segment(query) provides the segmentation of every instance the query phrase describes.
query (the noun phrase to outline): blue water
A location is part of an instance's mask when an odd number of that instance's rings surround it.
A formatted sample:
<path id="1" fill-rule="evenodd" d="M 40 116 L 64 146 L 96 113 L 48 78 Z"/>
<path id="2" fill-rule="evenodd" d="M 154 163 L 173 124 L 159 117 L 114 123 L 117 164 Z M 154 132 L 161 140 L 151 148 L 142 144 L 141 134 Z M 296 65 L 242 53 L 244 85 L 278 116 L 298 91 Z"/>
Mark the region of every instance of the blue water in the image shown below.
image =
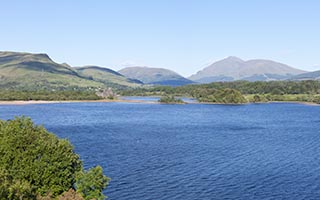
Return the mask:
<path id="1" fill-rule="evenodd" d="M 237 106 L 192 104 L 182 105 L 141 104 L 136 103 L 67 103 L 59 104 L 12 106 L 4 105 L 0 106 L 0 119 L 8 119 L 18 115 L 28 115 L 38 124 L 42 124 L 48 129 L 63 138 L 69 138 L 84 161 L 86 169 L 95 165 L 102 165 L 106 174 L 113 179 L 105 192 L 111 200 L 150 200 L 239 199 L 247 200 L 254 199 L 288 199 L 292 200 L 311 199 L 320 199 L 320 106 L 311 106 L 296 104 L 266 104 Z"/>

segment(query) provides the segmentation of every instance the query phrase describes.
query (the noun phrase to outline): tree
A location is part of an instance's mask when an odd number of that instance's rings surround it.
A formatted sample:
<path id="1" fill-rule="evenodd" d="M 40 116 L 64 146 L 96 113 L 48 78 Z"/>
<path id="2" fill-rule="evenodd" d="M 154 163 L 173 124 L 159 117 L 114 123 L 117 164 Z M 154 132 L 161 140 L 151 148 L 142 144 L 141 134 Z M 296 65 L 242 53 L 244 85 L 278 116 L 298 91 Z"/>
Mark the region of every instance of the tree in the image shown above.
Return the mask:
<path id="1" fill-rule="evenodd" d="M 36 197 L 33 190 L 34 190 L 27 181 L 23 181 L 15 180 L 13 178 L 6 170 L 2 169 L 0 169 L 0 199 L 6 198 L 7 199 L 35 199 Z"/>
<path id="2" fill-rule="evenodd" d="M 101 191 L 93 194 L 87 192 L 83 193 L 77 192 L 87 199 L 92 197 L 94 198 L 99 197 L 101 192 L 106 186 L 109 180 L 106 176 L 103 175 L 101 167 L 97 167 L 84 173 L 82 163 L 78 155 L 73 151 L 73 147 L 67 140 L 59 139 L 54 135 L 50 133 L 43 127 L 34 125 L 30 118 L 22 117 L 7 121 L 0 121 L 0 199 L 32 199 L 44 197 L 46 199 L 54 198 L 73 187 L 76 182 L 76 177 L 78 174 L 82 185 L 90 186 L 93 191 Z M 86 195 L 91 195 L 88 198 Z"/>
<path id="3" fill-rule="evenodd" d="M 103 176 L 103 171 L 101 166 L 97 166 L 85 172 L 83 172 L 83 171 L 78 174 L 77 179 L 75 186 L 76 190 L 83 196 L 84 196 L 86 200 L 96 199 L 97 200 L 102 200 L 106 198 L 103 194 L 102 192 L 104 188 L 106 188 L 110 180 L 109 178 L 104 175 Z"/>

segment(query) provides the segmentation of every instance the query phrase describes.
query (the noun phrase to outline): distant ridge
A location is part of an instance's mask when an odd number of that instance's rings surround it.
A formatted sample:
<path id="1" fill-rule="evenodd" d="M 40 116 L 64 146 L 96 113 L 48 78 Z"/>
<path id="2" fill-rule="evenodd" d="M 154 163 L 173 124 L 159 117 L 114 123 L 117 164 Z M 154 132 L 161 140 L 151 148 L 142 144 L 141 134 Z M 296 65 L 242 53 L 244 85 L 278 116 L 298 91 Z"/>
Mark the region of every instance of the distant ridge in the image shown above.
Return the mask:
<path id="1" fill-rule="evenodd" d="M 195 83 L 192 81 L 187 79 L 175 72 L 167 69 L 161 68 L 141 67 L 128 67 L 117 71 L 120 73 L 129 78 L 136 79 L 141 81 L 146 84 L 163 85 L 174 86 L 178 86 Z"/>
<path id="2" fill-rule="evenodd" d="M 232 81 L 239 80 L 258 81 L 281 80 L 287 79 L 289 77 L 300 74 L 304 73 L 305 71 L 294 68 L 284 64 L 269 60 L 259 59 L 245 61 L 241 59 L 234 56 L 231 56 L 216 62 L 212 64 L 200 71 L 193 75 L 188 78 L 191 80 L 201 83 L 205 83 L 221 81 Z"/>
<path id="3" fill-rule="evenodd" d="M 310 72 L 297 75 L 290 78 L 290 80 L 320 80 L 320 70 L 317 71 L 311 72 Z"/>

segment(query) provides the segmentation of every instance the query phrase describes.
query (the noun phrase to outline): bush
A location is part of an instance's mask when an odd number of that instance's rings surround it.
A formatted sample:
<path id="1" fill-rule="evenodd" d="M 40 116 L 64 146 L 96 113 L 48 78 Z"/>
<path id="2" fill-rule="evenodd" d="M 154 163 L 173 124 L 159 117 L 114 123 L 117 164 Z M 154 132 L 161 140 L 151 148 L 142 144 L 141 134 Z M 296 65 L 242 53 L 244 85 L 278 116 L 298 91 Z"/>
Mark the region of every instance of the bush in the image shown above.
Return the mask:
<path id="1" fill-rule="evenodd" d="M 50 133 L 43 127 L 34 125 L 31 119 L 23 117 L 7 121 L 0 121 L 0 182 L 1 184 L 0 199 L 35 199 L 35 196 L 50 196 L 55 197 L 72 188 L 77 179 L 76 175 L 83 173 L 83 168 L 82 163 L 78 155 L 73 151 L 73 147 L 67 140 L 59 139 L 54 135 Z M 98 186 L 100 193 L 106 184 Z M 102 170 L 97 179 L 101 179 Z M 105 183 L 109 180 L 103 179 Z M 102 175 L 103 178 L 106 176 Z"/>
<path id="2" fill-rule="evenodd" d="M 104 176 L 103 173 L 102 168 L 99 166 L 96 167 L 91 169 L 85 172 L 81 172 L 77 177 L 77 180 L 75 186 L 78 192 L 88 200 L 92 199 L 101 200 L 105 199 L 105 197 L 102 193 L 102 189 L 106 187 L 107 186 L 110 179 Z"/>

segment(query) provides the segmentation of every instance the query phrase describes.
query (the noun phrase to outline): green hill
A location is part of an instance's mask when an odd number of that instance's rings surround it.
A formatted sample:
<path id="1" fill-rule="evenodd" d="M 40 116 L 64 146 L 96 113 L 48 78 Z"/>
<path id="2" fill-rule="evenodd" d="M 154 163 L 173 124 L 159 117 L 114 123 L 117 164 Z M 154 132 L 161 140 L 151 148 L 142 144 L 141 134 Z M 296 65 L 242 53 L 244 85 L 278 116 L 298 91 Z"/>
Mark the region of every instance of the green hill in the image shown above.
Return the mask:
<path id="1" fill-rule="evenodd" d="M 48 55 L 44 54 L 18 53 L 16 52 L 0 52 L 0 88 L 10 89 L 37 90 L 67 90 L 100 88 L 111 87 L 117 88 L 122 87 L 134 86 L 138 85 L 120 75 L 118 77 L 114 74 L 112 76 L 105 72 L 99 76 L 95 75 L 98 74 L 92 70 L 78 70 L 69 66 L 66 64 L 59 64 L 52 61 Z"/>
<path id="2" fill-rule="evenodd" d="M 79 74 L 95 81 L 101 82 L 109 86 L 122 87 L 137 87 L 143 84 L 141 81 L 133 79 L 126 78 L 126 77 L 117 72 L 107 68 L 96 66 L 83 66 L 85 67 L 80 67 L 76 68 Z"/>

